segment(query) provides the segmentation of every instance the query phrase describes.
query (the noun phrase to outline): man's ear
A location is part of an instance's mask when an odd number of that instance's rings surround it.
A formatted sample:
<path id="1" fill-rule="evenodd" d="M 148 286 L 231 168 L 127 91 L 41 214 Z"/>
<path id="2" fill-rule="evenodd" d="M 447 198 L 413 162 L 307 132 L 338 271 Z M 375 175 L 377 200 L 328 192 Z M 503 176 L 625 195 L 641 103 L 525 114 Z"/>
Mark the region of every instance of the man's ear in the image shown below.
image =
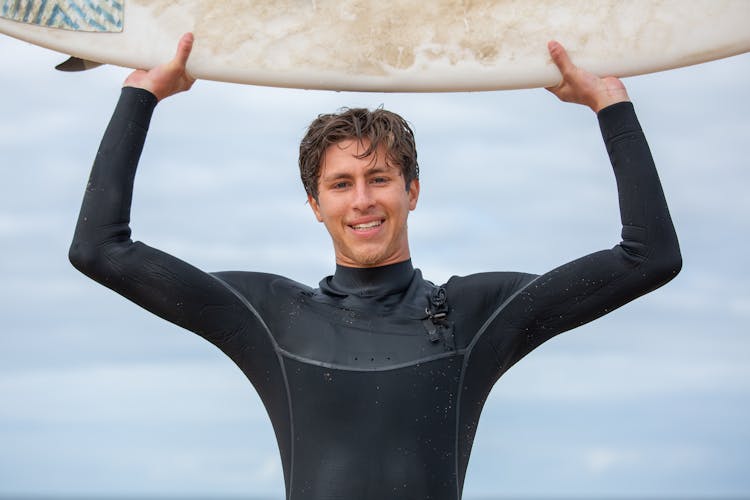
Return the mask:
<path id="1" fill-rule="evenodd" d="M 413 179 L 410 183 L 408 192 L 409 198 L 409 209 L 413 211 L 416 207 L 419 195 L 420 189 L 419 179 Z"/>
<path id="2" fill-rule="evenodd" d="M 316 217 L 319 222 L 324 222 L 320 213 L 320 208 L 318 203 L 314 197 L 310 194 L 308 194 L 308 202 L 312 209 Z"/>

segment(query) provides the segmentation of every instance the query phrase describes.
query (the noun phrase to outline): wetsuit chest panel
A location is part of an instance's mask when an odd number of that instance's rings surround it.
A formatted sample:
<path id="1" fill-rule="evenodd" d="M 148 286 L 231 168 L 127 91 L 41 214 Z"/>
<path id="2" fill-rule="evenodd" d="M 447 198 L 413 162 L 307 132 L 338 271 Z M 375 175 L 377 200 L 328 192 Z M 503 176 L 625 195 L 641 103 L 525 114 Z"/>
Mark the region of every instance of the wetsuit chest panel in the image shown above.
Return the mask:
<path id="1" fill-rule="evenodd" d="M 284 357 L 291 395 L 294 427 L 292 498 L 383 500 L 387 499 L 437 499 L 456 498 L 456 429 L 458 388 L 462 363 L 462 356 L 453 356 L 396 369 L 370 372 L 333 369 Z"/>
<path id="2" fill-rule="evenodd" d="M 404 317 L 398 313 L 391 316 L 380 316 L 324 302 L 306 301 L 304 322 L 278 322 L 275 335 L 280 348 L 292 355 L 313 363 L 320 363 L 344 369 L 367 370 L 386 369 L 413 363 L 422 360 L 450 354 L 442 343 L 430 341 L 421 319 Z"/>

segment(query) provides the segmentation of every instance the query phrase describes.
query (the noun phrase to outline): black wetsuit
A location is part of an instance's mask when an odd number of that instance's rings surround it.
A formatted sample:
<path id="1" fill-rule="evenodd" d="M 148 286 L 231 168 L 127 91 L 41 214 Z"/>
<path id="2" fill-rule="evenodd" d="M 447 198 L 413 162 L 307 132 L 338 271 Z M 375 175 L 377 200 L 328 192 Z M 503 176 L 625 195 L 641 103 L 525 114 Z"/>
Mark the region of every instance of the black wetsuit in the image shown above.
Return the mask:
<path id="1" fill-rule="evenodd" d="M 159 316 L 199 334 L 227 354 L 251 380 L 269 414 L 280 450 L 288 499 L 343 500 L 459 500 L 472 444 L 484 401 L 495 382 L 509 367 L 550 337 L 594 319 L 667 282 L 679 271 L 681 262 L 677 240 L 649 150 L 630 103 L 619 103 L 600 112 L 599 120 L 616 175 L 620 199 L 623 241 L 612 249 L 593 253 L 540 276 L 518 273 L 489 273 L 453 278 L 440 287 L 429 283 L 408 261 L 376 269 L 338 268 L 315 289 L 280 276 L 251 272 L 205 273 L 171 256 L 130 239 L 129 214 L 134 175 L 156 99 L 148 92 L 126 88 L 102 141 L 87 188 L 70 255 L 76 268 Z"/>

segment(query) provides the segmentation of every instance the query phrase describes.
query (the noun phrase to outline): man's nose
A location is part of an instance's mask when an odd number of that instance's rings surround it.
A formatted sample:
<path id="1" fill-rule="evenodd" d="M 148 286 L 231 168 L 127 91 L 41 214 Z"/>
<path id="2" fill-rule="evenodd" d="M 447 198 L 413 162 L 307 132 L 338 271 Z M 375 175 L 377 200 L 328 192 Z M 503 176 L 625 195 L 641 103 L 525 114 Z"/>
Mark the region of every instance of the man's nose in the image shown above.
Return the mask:
<path id="1" fill-rule="evenodd" d="M 355 187 L 354 194 L 353 207 L 358 210 L 363 211 L 367 210 L 374 205 L 374 198 L 372 188 L 366 183 L 358 183 Z"/>

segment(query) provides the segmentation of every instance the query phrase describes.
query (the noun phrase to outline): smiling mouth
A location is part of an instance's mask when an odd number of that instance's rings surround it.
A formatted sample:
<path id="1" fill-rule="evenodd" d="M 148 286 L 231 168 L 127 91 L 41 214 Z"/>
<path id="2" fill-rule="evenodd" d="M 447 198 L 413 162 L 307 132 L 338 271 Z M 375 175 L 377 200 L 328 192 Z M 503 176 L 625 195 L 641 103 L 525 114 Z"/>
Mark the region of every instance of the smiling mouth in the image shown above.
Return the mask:
<path id="1" fill-rule="evenodd" d="M 384 221 L 382 220 L 377 220 L 369 222 L 355 225 L 353 225 L 349 226 L 356 231 L 362 231 L 370 229 L 381 226 Z"/>

